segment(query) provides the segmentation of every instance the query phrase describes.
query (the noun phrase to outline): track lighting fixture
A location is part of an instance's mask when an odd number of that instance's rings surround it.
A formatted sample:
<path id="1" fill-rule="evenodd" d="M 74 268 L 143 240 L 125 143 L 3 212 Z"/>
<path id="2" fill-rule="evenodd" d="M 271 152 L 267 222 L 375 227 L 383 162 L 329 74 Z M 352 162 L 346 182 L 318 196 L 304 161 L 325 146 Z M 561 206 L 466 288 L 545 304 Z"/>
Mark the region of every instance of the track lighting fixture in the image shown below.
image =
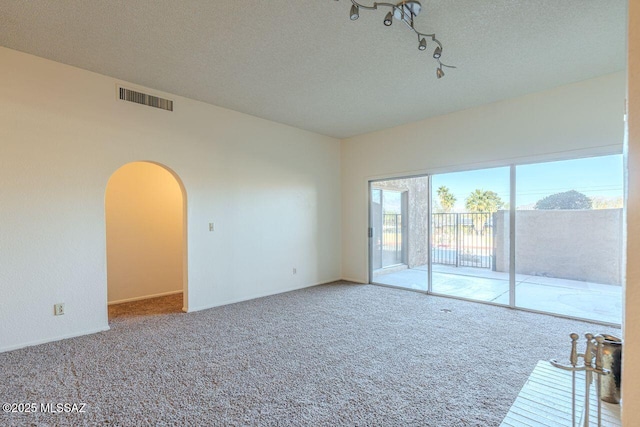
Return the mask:
<path id="1" fill-rule="evenodd" d="M 386 7 L 391 9 L 386 15 L 383 22 L 385 26 L 391 26 L 394 18 L 405 23 L 410 30 L 417 34 L 419 41 L 418 50 L 425 51 L 427 47 L 427 38 L 430 38 L 436 45 L 435 49 L 433 53 L 433 57 L 438 63 L 438 67 L 436 71 L 436 75 L 439 80 L 445 75 L 442 67 L 453 68 L 457 67 L 443 64 L 440 59 L 442 55 L 443 48 L 441 43 L 437 39 L 435 33 L 430 34 L 422 33 L 416 30 L 414 26 L 414 19 L 420 12 L 422 7 L 420 2 L 410 0 L 402 1 L 396 4 L 381 2 L 374 2 L 372 6 L 368 6 L 361 4 L 355 0 L 350 0 L 352 4 L 350 12 L 350 19 L 356 21 L 359 17 L 359 9 L 376 10 L 380 7 Z"/>
<path id="2" fill-rule="evenodd" d="M 393 24 L 392 23 L 393 16 L 391 12 L 388 12 L 383 22 L 385 26 L 389 26 Z"/>
<path id="3" fill-rule="evenodd" d="M 353 20 L 357 20 L 359 16 L 359 8 L 357 5 L 353 4 L 351 8 L 350 15 L 350 19 Z"/>
<path id="4" fill-rule="evenodd" d="M 436 75 L 438 79 L 442 78 L 445 74 L 443 70 L 443 67 L 450 68 L 456 68 L 455 66 L 451 66 L 444 64 L 439 61 L 438 60 L 439 66 L 436 71 Z"/>

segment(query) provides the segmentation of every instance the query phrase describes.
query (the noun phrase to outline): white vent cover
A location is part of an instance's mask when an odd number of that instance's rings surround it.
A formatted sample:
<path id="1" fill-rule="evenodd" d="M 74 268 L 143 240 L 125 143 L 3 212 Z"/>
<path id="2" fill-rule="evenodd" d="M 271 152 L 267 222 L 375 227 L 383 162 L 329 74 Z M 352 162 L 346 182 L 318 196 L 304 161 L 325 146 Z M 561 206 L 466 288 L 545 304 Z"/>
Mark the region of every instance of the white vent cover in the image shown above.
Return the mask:
<path id="1" fill-rule="evenodd" d="M 173 111 L 173 101 L 166 99 L 143 93 L 131 90 L 123 87 L 119 87 L 118 94 L 119 92 L 119 99 L 149 106 L 169 111 Z"/>

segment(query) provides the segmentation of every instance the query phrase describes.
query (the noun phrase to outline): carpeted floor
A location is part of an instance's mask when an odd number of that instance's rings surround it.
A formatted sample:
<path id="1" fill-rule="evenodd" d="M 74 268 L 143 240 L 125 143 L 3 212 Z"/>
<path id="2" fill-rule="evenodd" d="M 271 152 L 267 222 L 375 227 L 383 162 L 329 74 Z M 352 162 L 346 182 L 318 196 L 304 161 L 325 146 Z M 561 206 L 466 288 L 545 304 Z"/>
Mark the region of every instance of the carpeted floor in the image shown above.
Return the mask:
<path id="1" fill-rule="evenodd" d="M 112 314 L 110 331 L 0 354 L 0 398 L 1 402 L 86 403 L 85 413 L 58 413 L 0 414 L 0 425 L 85 425 L 142 426 L 171 425 L 236 426 L 245 425 L 296 426 L 376 425 L 389 426 L 498 426 L 538 360 L 567 357 L 570 331 L 621 334 L 615 329 L 536 314 L 369 285 L 337 284 L 326 285 L 194 313 L 180 313 L 178 295 L 156 304 L 171 308 L 136 316 L 121 312 Z"/>

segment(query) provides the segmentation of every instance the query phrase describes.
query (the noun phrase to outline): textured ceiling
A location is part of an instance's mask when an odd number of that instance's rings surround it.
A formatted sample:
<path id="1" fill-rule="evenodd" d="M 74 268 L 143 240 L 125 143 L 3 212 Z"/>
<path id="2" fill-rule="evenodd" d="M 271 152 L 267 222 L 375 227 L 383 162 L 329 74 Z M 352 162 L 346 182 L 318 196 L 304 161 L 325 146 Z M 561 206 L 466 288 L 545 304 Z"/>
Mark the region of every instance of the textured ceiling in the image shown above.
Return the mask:
<path id="1" fill-rule="evenodd" d="M 459 67 L 454 70 L 445 69 L 446 76 L 438 81 L 435 75 L 436 63 L 432 58 L 433 45 L 424 52 L 417 50 L 417 37 L 398 21 L 388 28 L 381 23 L 387 10 L 361 11 L 358 21 L 349 21 L 350 0 L 245 0 L 241 2 L 225 0 L 119 0 L 101 1 L 71 0 L 0 0 L 0 45 L 131 82 L 331 136 L 342 138 L 385 128 L 623 70 L 626 63 L 626 2 L 622 0 L 424 0 L 422 12 L 415 20 L 418 31 L 435 32 L 444 46 L 442 61 Z"/>

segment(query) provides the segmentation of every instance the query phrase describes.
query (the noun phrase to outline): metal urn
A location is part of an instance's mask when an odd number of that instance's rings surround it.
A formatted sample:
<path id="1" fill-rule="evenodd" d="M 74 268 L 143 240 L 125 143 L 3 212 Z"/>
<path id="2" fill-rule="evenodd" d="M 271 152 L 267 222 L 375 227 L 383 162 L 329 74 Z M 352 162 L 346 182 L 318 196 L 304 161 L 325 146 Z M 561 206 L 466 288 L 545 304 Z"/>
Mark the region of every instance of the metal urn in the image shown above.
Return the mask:
<path id="1" fill-rule="evenodd" d="M 604 339 L 603 346 L 603 367 L 612 373 L 602 377 L 602 390 L 601 399 L 606 402 L 616 404 L 620 403 L 621 366 L 622 350 L 622 340 L 612 335 L 603 334 Z"/>

